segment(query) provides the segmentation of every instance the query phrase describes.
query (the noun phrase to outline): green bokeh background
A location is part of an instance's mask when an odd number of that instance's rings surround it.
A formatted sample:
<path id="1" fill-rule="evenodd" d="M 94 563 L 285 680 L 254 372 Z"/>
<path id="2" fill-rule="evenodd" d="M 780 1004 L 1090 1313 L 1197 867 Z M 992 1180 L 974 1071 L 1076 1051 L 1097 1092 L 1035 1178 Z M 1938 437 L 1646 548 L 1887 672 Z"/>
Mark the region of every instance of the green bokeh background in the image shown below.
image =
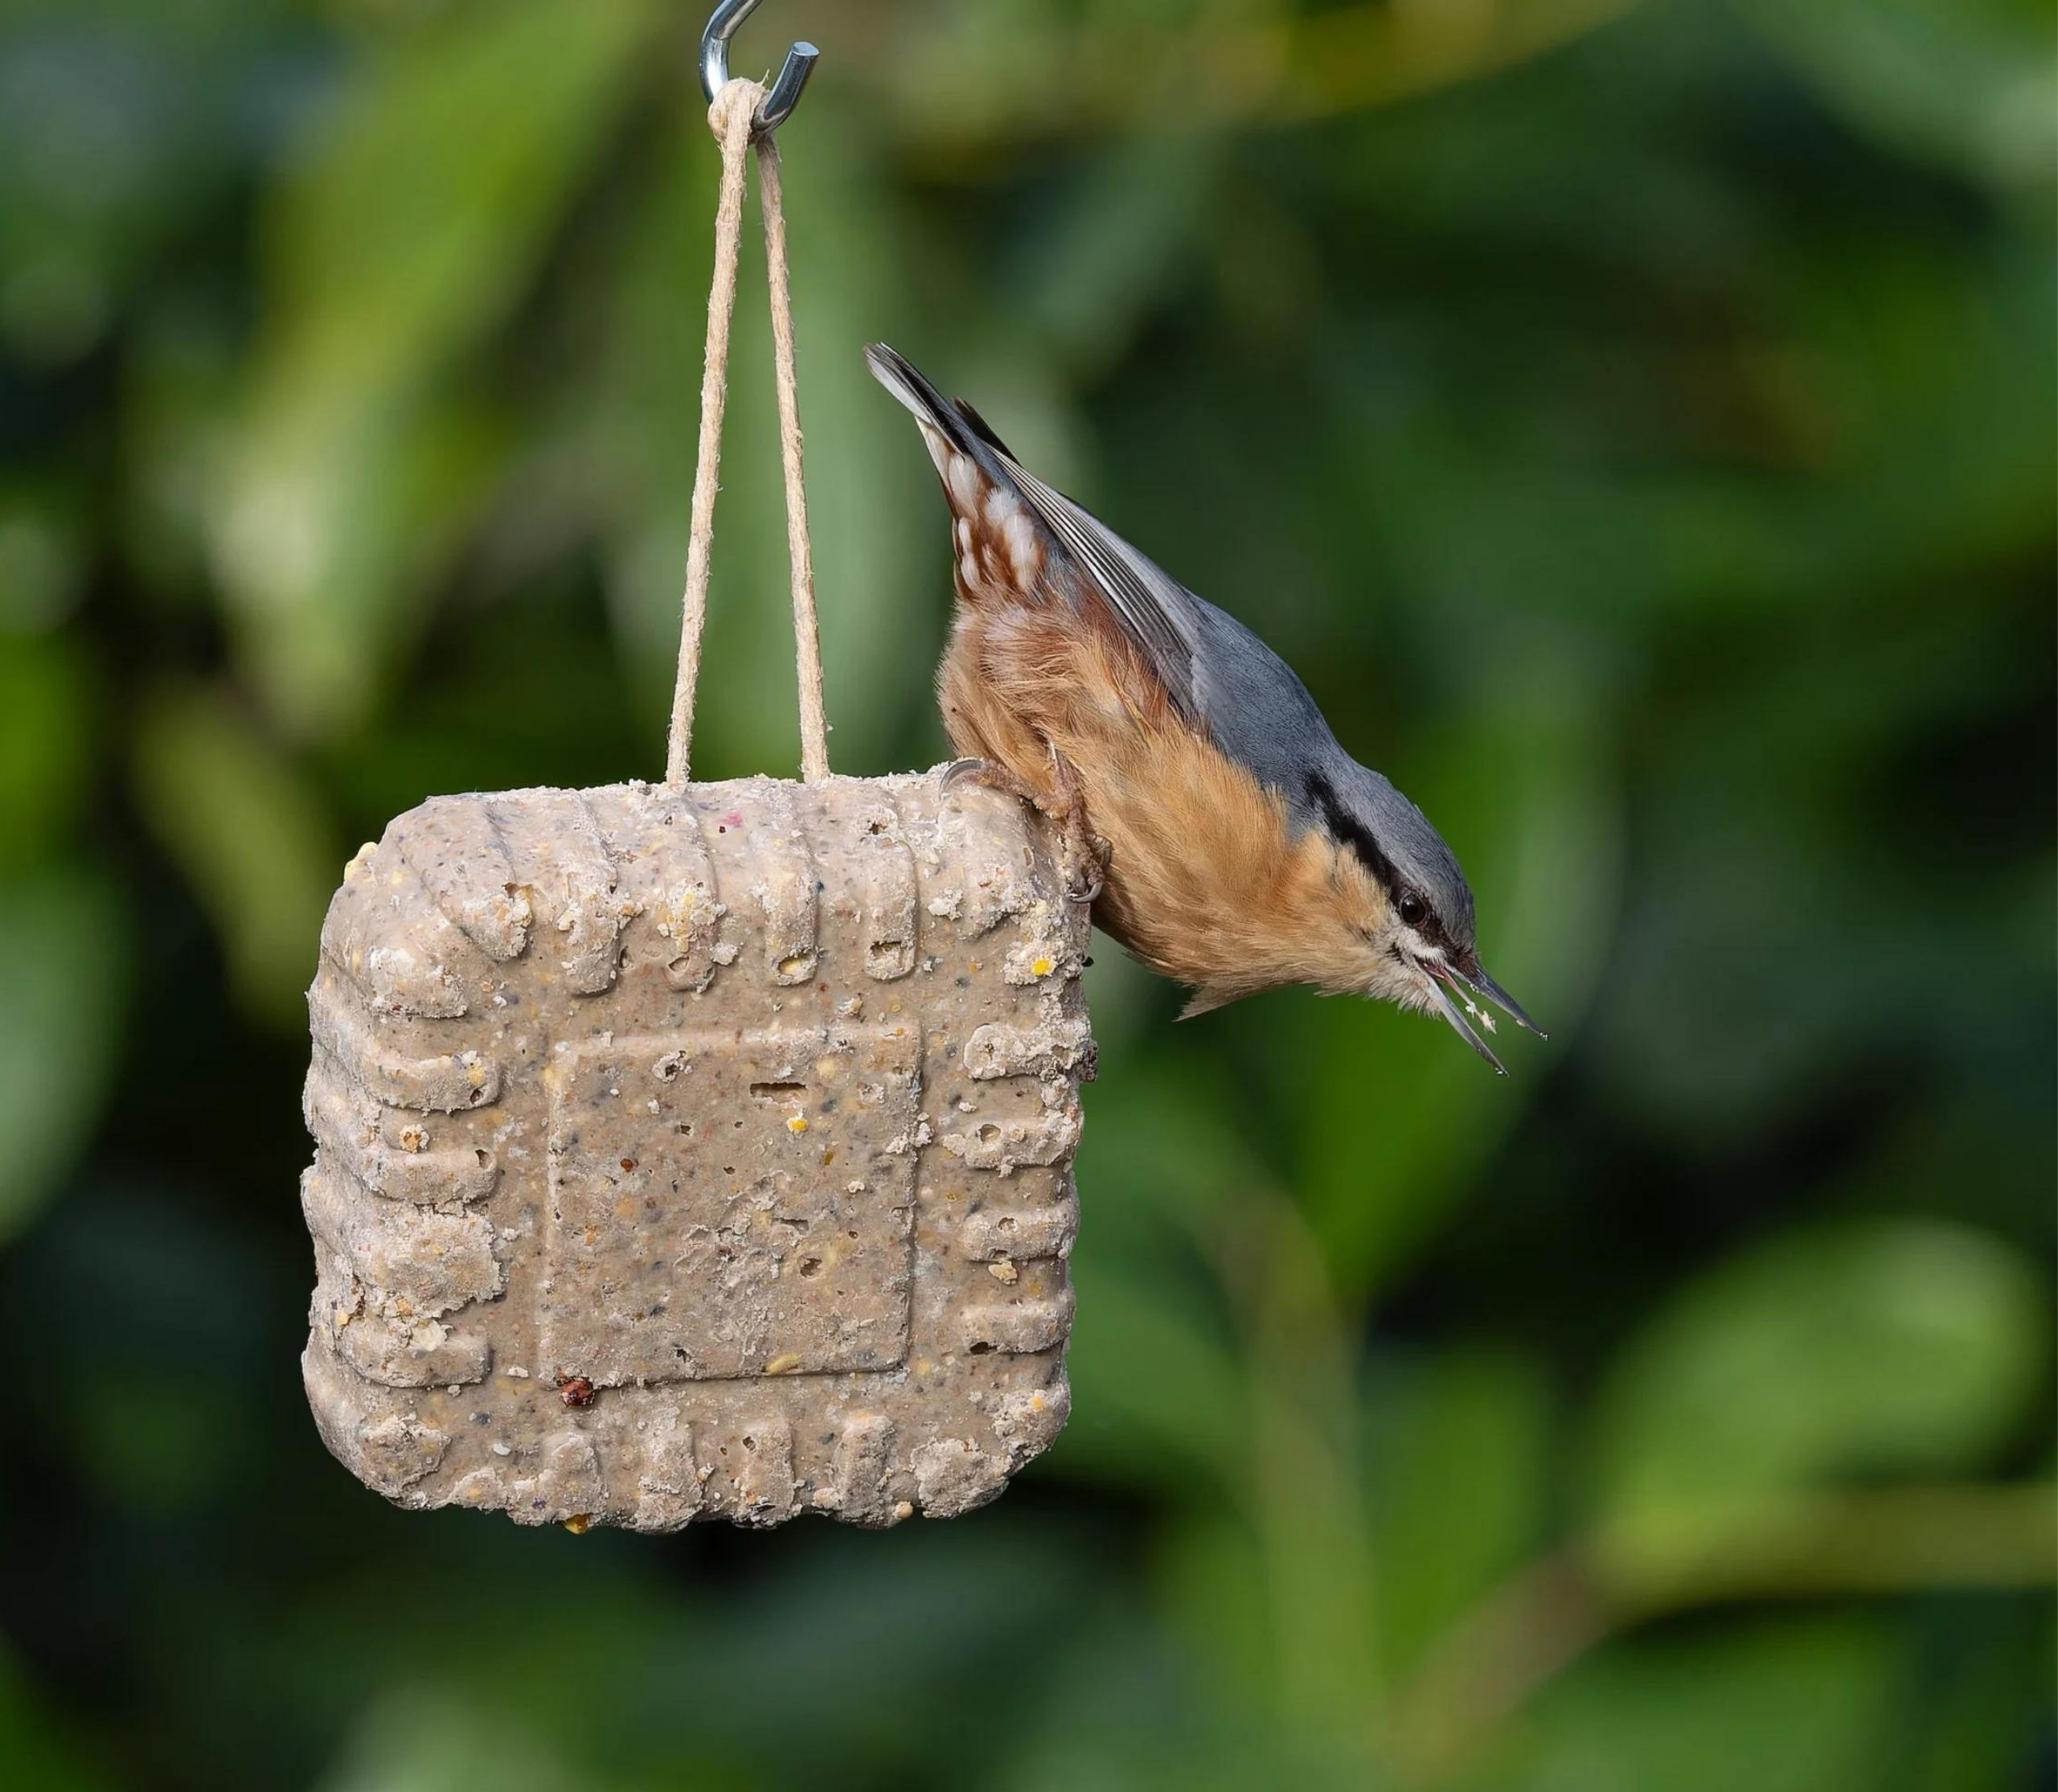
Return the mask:
<path id="1" fill-rule="evenodd" d="M 994 1507 L 951 1523 L 642 1539 L 391 1511 L 325 1455 L 297 1385 L 311 1261 L 297 1204 L 305 987 L 323 906 L 351 851 L 428 793 L 657 773 L 683 559 L 715 160 L 691 72 L 699 12 L 650 0 L 18 0 L 0 10 L 0 1336 L 5 1339 L 0 1779 L 55 1788 L 1379 1787 L 1490 1792 L 1967 1792 L 2049 1783 L 2054 1026 L 2053 41 L 2043 0 L 773 0 L 738 40 L 740 72 L 811 35 L 826 57 L 785 141 L 834 754 L 856 773 L 944 757 L 926 686 L 948 613 L 943 514 L 913 433 L 858 359 L 881 336 L 977 401 L 1027 458 L 1285 652 L 1351 745 L 1429 810 L 1473 873 L 1488 962 L 1553 1029 L 1496 1081 L 1438 1027 L 1291 991 L 1176 1025 L 1177 993 L 1099 953 L 1070 1430 Z M 754 240 L 748 248 L 698 770 L 789 770 L 797 757 L 775 445 Z"/>

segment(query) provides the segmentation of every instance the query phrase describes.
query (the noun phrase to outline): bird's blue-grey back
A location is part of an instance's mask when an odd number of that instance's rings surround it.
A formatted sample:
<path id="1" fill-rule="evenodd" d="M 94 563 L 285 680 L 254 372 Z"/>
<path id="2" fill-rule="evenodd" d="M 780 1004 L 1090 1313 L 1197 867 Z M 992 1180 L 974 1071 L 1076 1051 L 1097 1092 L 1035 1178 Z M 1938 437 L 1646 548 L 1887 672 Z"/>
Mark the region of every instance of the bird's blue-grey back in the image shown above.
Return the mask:
<path id="1" fill-rule="evenodd" d="M 1469 947 L 1475 934 L 1472 896 L 1455 856 L 1426 817 L 1384 777 L 1346 754 L 1302 681 L 1271 648 L 1241 622 L 1187 588 L 1090 513 L 1023 469 L 977 412 L 961 400 L 949 400 L 896 351 L 875 344 L 866 351 L 873 373 L 908 408 L 941 433 L 954 450 L 970 456 L 986 478 L 1019 499 L 1042 526 L 1056 576 L 1050 580 L 1076 602 L 1089 590 L 1106 605 L 1185 718 L 1287 802 L 1297 830 L 1343 828 L 1396 899 L 1403 885 L 1423 893 L 1453 942 Z"/>
<path id="2" fill-rule="evenodd" d="M 1274 651 L 1238 620 L 1191 593 L 1184 593 L 1196 626 L 1195 687 L 1206 727 L 1218 746 L 1286 798 L 1298 826 L 1335 827 L 1326 810 L 1330 801 L 1362 827 L 1368 847 L 1392 868 L 1396 885 L 1415 888 L 1425 895 L 1455 944 L 1470 945 L 1476 923 L 1470 890 L 1454 854 L 1425 815 L 1383 775 L 1358 762 L 1343 748 L 1304 683 Z"/>

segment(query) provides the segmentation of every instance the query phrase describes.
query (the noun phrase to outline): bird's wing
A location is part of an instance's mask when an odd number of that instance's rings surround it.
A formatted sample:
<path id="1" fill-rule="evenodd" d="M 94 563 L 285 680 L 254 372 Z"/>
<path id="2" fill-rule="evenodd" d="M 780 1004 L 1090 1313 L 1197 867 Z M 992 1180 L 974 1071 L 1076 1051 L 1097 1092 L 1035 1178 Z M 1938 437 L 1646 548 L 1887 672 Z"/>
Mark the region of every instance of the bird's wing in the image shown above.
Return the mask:
<path id="1" fill-rule="evenodd" d="M 875 378 L 933 433 L 932 453 L 966 455 L 984 479 L 1013 490 L 1091 588 L 1076 596 L 1101 600 L 1190 724 L 1202 725 L 1203 703 L 1195 667 L 1199 637 L 1198 599 L 1090 514 L 1026 470 L 976 409 L 964 400 L 948 399 L 906 359 L 885 344 L 872 344 L 865 355 Z"/>
<path id="2" fill-rule="evenodd" d="M 1201 720 L 1201 703 L 1195 682 L 1195 598 L 1161 568 L 1084 510 L 1029 473 L 1008 456 L 1006 469 L 1030 509 L 1094 588 L 1173 699 L 1175 707 L 1191 724 Z"/>

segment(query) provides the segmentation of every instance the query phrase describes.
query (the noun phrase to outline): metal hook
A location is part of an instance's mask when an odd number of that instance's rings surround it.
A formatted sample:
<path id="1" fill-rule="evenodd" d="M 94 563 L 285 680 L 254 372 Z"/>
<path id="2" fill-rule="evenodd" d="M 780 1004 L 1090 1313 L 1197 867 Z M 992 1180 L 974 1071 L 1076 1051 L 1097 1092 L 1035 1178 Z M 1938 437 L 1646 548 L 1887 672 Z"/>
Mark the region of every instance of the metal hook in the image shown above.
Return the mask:
<path id="1" fill-rule="evenodd" d="M 769 136 L 790 116 L 798 103 L 820 51 L 806 41 L 796 43 L 789 49 L 776 79 L 753 117 L 751 135 L 754 141 Z M 729 79 L 728 57 L 730 41 L 744 21 L 756 10 L 760 0 L 720 0 L 703 31 L 700 49 L 700 73 L 703 92 L 710 105 Z"/>

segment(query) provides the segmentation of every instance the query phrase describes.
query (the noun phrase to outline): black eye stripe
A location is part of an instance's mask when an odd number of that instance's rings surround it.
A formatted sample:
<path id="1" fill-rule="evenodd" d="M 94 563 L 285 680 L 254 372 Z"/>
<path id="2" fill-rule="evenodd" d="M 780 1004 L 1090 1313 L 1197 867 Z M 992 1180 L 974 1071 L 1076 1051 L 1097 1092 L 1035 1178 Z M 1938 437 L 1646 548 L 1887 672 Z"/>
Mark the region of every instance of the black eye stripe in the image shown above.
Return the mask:
<path id="1" fill-rule="evenodd" d="M 1368 830 L 1343 806 L 1330 782 L 1320 773 L 1310 773 L 1306 780 L 1306 794 L 1322 814 L 1330 834 L 1352 851 L 1392 900 L 1397 904 L 1409 892 L 1394 866 Z"/>
<path id="2" fill-rule="evenodd" d="M 1321 773 L 1310 773 L 1306 783 L 1306 796 L 1321 813 L 1329 833 L 1356 856 L 1397 908 L 1409 897 L 1421 903 L 1424 912 L 1421 922 L 1411 922 L 1430 942 L 1449 946 L 1449 938 L 1432 903 L 1407 884 L 1367 829 L 1343 807 L 1331 783 Z"/>

